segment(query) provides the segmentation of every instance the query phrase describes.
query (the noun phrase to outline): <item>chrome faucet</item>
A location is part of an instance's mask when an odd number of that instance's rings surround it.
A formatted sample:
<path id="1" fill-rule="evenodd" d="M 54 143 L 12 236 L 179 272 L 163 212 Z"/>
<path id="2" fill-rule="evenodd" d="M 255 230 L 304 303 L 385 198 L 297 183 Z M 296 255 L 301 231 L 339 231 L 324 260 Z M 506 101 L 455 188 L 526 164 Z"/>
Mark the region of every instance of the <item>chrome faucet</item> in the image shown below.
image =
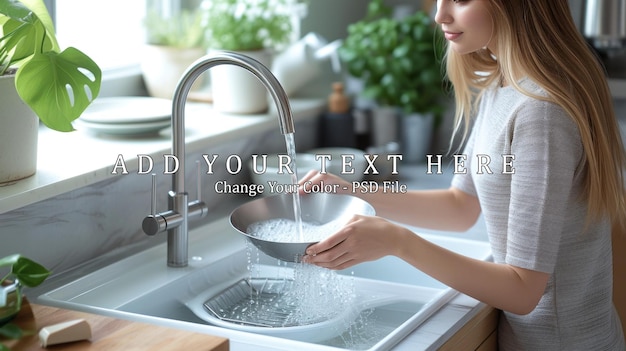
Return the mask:
<path id="1" fill-rule="evenodd" d="M 198 199 L 188 203 L 188 194 L 185 187 L 185 120 L 184 116 L 186 99 L 193 83 L 202 73 L 215 66 L 226 64 L 238 66 L 247 70 L 259 79 L 269 92 L 276 105 L 280 128 L 283 135 L 295 132 L 289 100 L 283 88 L 269 69 L 257 61 L 247 56 L 232 52 L 224 51 L 202 57 L 192 64 L 185 72 L 178 83 L 173 96 L 171 122 L 172 120 L 172 154 L 179 160 L 178 171 L 172 174 L 172 190 L 168 193 L 170 210 L 156 214 L 156 187 L 153 177 L 152 194 L 152 214 L 144 218 L 142 225 L 143 231 L 150 236 L 161 232 L 168 231 L 167 249 L 167 264 L 171 267 L 184 267 L 188 265 L 188 223 L 190 218 L 198 218 L 206 216 L 208 209 L 206 204 L 200 198 L 200 188 L 198 184 Z"/>

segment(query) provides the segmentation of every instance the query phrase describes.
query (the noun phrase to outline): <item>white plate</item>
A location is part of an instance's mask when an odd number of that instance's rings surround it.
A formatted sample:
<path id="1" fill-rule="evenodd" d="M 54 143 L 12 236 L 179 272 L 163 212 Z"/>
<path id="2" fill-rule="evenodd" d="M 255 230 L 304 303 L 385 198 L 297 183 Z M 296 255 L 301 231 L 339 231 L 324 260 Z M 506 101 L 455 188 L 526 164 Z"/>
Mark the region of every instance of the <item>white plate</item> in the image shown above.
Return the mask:
<path id="1" fill-rule="evenodd" d="M 162 121 L 139 123 L 122 123 L 118 124 L 104 123 L 94 123 L 78 120 L 74 123 L 77 130 L 87 130 L 96 133 L 114 135 L 124 135 L 129 136 L 150 135 L 155 134 L 165 128 L 170 126 L 170 119 L 166 119 Z"/>
<path id="2" fill-rule="evenodd" d="M 170 118 L 172 107 L 172 100 L 159 98 L 138 96 L 129 96 L 127 97 L 105 97 L 94 100 L 81 116 L 80 120 L 92 123 L 107 124 L 143 123 L 148 122 L 162 121 Z"/>

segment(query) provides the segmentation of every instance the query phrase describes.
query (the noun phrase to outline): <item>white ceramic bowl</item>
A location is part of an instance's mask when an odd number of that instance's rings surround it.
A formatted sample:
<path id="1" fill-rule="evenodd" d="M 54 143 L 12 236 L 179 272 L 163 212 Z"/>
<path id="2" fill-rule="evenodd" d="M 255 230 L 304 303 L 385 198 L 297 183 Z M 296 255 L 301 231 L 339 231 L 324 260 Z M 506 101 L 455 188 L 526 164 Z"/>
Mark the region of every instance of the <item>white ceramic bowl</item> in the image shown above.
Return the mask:
<path id="1" fill-rule="evenodd" d="M 365 152 L 362 150 L 353 148 L 335 147 L 327 147 L 309 150 L 305 153 L 315 155 L 330 155 L 330 161 L 326 163 L 327 172 L 337 175 L 349 182 L 361 181 L 364 176 L 364 172 L 367 166 L 367 162 L 364 157 Z M 346 164 L 346 170 L 349 171 L 353 170 L 353 173 L 343 172 L 343 160 L 342 155 L 347 155 L 346 162 L 350 162 L 352 164 Z"/>

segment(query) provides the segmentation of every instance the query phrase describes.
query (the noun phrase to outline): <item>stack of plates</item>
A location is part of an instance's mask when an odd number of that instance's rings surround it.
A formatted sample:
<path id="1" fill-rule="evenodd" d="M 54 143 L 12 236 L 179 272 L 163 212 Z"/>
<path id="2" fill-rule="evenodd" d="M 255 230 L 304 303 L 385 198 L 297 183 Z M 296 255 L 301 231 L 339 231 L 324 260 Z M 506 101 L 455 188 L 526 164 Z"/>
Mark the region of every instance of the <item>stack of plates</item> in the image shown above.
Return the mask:
<path id="1" fill-rule="evenodd" d="M 105 97 L 94 100 L 77 121 L 77 129 L 85 129 L 95 133 L 118 135 L 144 135 L 155 134 L 165 128 L 170 126 L 172 105 L 171 100 L 151 97 L 130 96 L 128 97 Z"/>

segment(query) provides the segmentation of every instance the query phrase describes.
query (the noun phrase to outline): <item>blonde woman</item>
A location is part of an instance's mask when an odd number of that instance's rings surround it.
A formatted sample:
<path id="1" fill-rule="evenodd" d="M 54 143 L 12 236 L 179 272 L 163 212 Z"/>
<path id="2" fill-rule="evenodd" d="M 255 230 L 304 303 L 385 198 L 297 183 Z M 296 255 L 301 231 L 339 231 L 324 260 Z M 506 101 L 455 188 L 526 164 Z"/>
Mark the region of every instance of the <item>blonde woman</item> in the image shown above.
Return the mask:
<path id="1" fill-rule="evenodd" d="M 454 87 L 458 130 L 465 130 L 473 122 L 463 154 L 467 155 L 466 174 L 455 174 L 450 188 L 445 190 L 414 191 L 403 194 L 375 194 L 359 195 L 374 205 L 379 216 L 417 226 L 443 230 L 465 230 L 472 226 L 481 212 L 484 217 L 495 262 L 484 262 L 461 256 L 431 244 L 405 228 L 380 217 L 356 217 L 343 229 L 307 250 L 306 262 L 332 269 L 340 269 L 393 254 L 455 289 L 502 310 L 499 329 L 499 345 L 502 350 L 625 350 L 625 344 L 620 321 L 612 302 L 611 226 L 623 224 L 626 211 L 622 171 L 625 165 L 623 149 L 603 71 L 571 19 L 567 0 L 438 0 L 436 19 L 448 43 L 446 62 L 447 74 Z M 502 155 L 512 155 L 510 171 L 480 172 L 476 155 L 490 156 L 492 170 L 502 170 Z M 309 173 L 301 181 L 342 183 L 336 176 Z"/>

